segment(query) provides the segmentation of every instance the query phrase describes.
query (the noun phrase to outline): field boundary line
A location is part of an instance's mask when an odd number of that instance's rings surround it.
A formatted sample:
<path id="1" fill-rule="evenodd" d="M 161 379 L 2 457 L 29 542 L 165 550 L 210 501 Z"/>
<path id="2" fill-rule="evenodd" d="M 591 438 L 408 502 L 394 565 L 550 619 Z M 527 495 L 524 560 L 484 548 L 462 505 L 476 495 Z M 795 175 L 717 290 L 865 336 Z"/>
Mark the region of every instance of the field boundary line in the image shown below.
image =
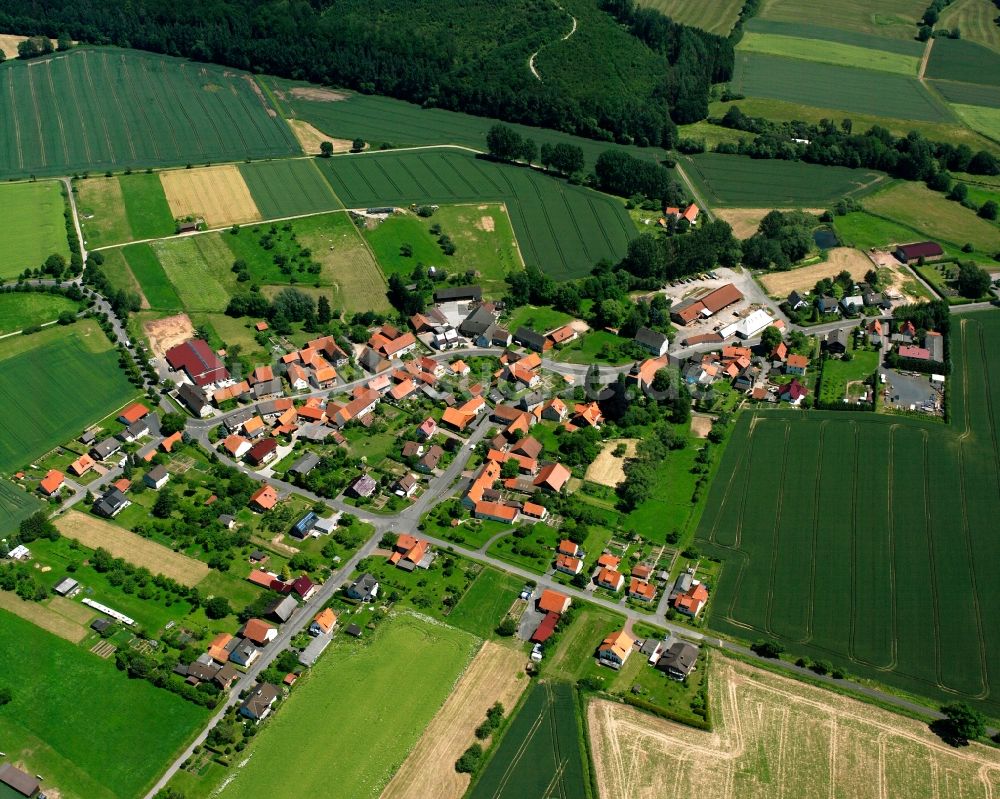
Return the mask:
<path id="1" fill-rule="evenodd" d="M 188 88 L 188 96 L 194 96 L 200 109 L 208 124 L 214 134 L 217 145 L 224 149 L 225 143 L 212 115 L 210 115 L 200 94 L 198 85 L 192 79 L 189 73 L 188 64 L 182 64 L 179 70 L 182 76 L 184 82 Z M 211 150 L 207 145 L 202 155 L 207 161 L 212 159 Z"/>
<path id="2" fill-rule="evenodd" d="M 169 80 L 166 73 L 166 62 L 160 59 L 159 64 L 159 73 L 160 85 L 171 95 L 173 107 L 179 107 L 185 119 L 197 142 L 197 145 L 203 154 L 207 151 L 200 126 L 196 125 L 190 115 L 185 103 L 181 99 L 177 93 L 177 89 L 173 81 Z"/>
<path id="3" fill-rule="evenodd" d="M 931 514 L 929 499 L 930 490 L 928 446 L 928 434 L 926 430 L 921 430 L 923 446 L 923 484 L 924 524 L 925 536 L 927 543 L 929 568 L 931 577 L 930 586 L 933 603 L 933 611 L 932 616 L 935 641 L 934 651 L 936 680 L 939 688 L 950 691 L 943 682 L 941 669 L 939 599 L 937 569 L 934 552 L 930 522 Z"/>
<path id="4" fill-rule="evenodd" d="M 825 419 L 821 422 L 820 431 L 820 437 L 816 460 L 820 465 L 816 471 L 816 478 L 814 482 L 814 513 L 812 535 L 812 554 L 810 560 L 810 586 L 808 602 L 808 612 L 806 616 L 806 636 L 795 643 L 807 644 L 811 641 L 813 634 L 813 619 L 815 608 L 815 582 L 817 571 L 817 560 L 816 555 L 819 533 L 819 514 L 822 483 L 822 467 L 826 432 L 829 420 Z"/>
<path id="5" fill-rule="evenodd" d="M 901 425 L 894 423 L 889 426 L 889 438 L 887 476 L 887 492 L 886 511 L 889 557 L 889 571 L 892 621 L 891 658 L 892 668 L 895 669 L 898 664 L 898 612 L 896 588 L 896 552 L 895 519 L 893 505 L 895 480 L 892 465 L 894 461 L 894 441 L 896 429 Z"/>
<path id="6" fill-rule="evenodd" d="M 998 477 L 1000 477 L 1000 447 L 998 443 L 993 404 L 993 397 L 991 388 L 989 360 L 986 356 L 986 343 L 981 326 L 977 324 L 978 330 L 979 347 L 982 366 L 982 372 L 984 376 L 984 393 L 986 401 L 987 414 L 986 414 L 992 442 L 995 467 Z M 1000 479 L 995 483 L 1000 497 Z M 969 408 L 968 398 L 966 396 L 966 407 Z"/>
<path id="7" fill-rule="evenodd" d="M 247 99 L 241 89 L 249 88 L 238 85 L 245 82 L 238 74 L 223 69 L 222 78 L 230 80 L 229 87 L 245 117 L 253 127 L 256 133 L 261 147 L 265 152 L 269 147 L 269 139 L 265 132 L 258 123 L 256 116 L 247 105 Z M 265 111 L 265 117 L 270 120 L 265 103 L 262 99 L 258 98 Z M 228 115 L 232 118 L 232 114 Z"/>
<path id="8" fill-rule="evenodd" d="M 167 120 L 169 118 L 163 106 L 161 99 L 162 92 L 158 91 L 152 91 L 154 101 L 162 119 Z M 175 127 L 172 125 L 167 125 L 173 147 L 175 153 L 179 154 L 181 149 L 177 141 Z M 143 58 L 140 63 L 141 70 L 145 81 L 149 84 L 153 83 L 147 65 L 147 59 Z"/>
<path id="9" fill-rule="evenodd" d="M 971 568 L 969 573 L 972 585 L 972 602 L 975 613 L 979 651 L 981 691 L 973 697 L 982 700 L 989 696 L 988 660 L 986 655 L 987 643 L 985 638 L 980 605 L 974 555 L 970 534 L 967 507 L 967 496 L 965 480 L 965 467 L 964 446 L 960 444 L 958 450 L 960 489 L 962 516 L 962 537 Z"/>

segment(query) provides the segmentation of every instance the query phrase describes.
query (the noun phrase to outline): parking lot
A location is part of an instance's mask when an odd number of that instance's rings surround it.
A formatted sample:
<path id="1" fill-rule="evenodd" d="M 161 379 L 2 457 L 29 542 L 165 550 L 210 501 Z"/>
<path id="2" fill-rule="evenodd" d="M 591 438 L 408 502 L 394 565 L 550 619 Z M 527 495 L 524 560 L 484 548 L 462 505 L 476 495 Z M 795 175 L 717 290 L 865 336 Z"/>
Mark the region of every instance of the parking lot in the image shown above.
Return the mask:
<path id="1" fill-rule="evenodd" d="M 933 415 L 941 414 L 942 410 L 941 402 L 942 392 L 931 381 L 929 375 L 910 372 L 902 372 L 891 369 L 883 369 L 887 380 L 883 387 L 886 407 L 912 411 L 920 411 Z"/>

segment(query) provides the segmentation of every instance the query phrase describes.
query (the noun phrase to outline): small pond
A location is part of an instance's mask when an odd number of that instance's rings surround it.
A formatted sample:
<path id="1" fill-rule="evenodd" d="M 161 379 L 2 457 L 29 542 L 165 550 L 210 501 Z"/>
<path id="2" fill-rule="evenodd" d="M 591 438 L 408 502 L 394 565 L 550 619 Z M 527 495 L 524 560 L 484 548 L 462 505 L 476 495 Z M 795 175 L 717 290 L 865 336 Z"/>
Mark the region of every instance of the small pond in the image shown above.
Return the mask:
<path id="1" fill-rule="evenodd" d="M 839 246 L 840 243 L 835 233 L 828 228 L 818 228 L 813 233 L 813 240 L 817 247 L 821 249 L 830 249 Z"/>

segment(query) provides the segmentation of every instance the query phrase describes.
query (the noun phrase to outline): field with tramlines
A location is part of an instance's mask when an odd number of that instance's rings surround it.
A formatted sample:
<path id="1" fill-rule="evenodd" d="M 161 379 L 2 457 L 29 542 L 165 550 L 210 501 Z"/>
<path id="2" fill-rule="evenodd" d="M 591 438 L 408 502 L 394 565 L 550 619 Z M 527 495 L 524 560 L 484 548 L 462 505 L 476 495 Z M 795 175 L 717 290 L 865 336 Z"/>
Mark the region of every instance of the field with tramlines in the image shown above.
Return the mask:
<path id="1" fill-rule="evenodd" d="M 636 231 L 622 204 L 613 198 L 547 176 L 531 169 L 498 164 L 458 150 L 440 149 L 418 151 L 377 153 L 354 156 L 335 156 L 319 165 L 343 203 L 352 208 L 393 205 L 406 206 L 413 204 L 500 201 L 506 203 L 525 262 L 538 267 L 557 280 L 583 276 L 602 258 L 620 259 Z"/>
<path id="2" fill-rule="evenodd" d="M 720 2 L 703 2 L 699 0 L 640 0 L 639 5 L 657 10 L 679 23 L 699 28 L 725 37 L 732 29 L 738 19 L 742 3 L 737 0 L 724 0 Z"/>
<path id="3" fill-rule="evenodd" d="M 321 176 L 313 161 L 309 159 L 286 159 L 240 165 L 240 171 L 263 218 L 268 219 L 339 209 L 343 207 L 328 184 Z"/>
<path id="4" fill-rule="evenodd" d="M 220 67 L 134 51 L 87 47 L 28 61 L 9 61 L 0 66 L 0 116 L 6 121 L 0 128 L 0 177 L 62 174 L 77 172 L 290 155 L 301 152 L 287 124 L 271 108 L 251 76 Z"/>
<path id="5" fill-rule="evenodd" d="M 754 413 L 745 415 L 733 433 L 697 534 L 707 551 L 725 558 L 724 572 L 709 609 L 712 627 L 746 638 L 769 637 L 783 643 L 790 652 L 828 660 L 854 674 L 937 699 L 964 697 L 996 715 L 1000 702 L 991 689 L 1000 685 L 1000 630 L 993 622 L 1000 613 L 1000 544 L 993 531 L 1000 511 L 1000 370 L 988 359 L 1000 343 L 1000 315 L 993 312 L 966 316 L 954 324 L 951 346 L 955 369 L 950 389 L 951 427 L 920 420 L 847 413 Z"/>

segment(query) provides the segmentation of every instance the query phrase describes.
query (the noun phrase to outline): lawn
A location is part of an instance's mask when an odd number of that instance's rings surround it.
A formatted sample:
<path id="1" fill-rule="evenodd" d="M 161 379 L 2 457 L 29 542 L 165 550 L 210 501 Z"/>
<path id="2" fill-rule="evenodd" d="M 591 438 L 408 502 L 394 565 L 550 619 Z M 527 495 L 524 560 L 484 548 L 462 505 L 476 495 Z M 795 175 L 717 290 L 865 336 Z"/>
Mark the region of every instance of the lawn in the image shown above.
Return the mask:
<path id="1" fill-rule="evenodd" d="M 514 601 L 518 598 L 523 582 L 512 575 L 487 566 L 478 576 L 447 618 L 448 623 L 482 638 L 489 638 L 500 621 L 504 618 Z"/>
<path id="2" fill-rule="evenodd" d="M 839 42 L 827 41 L 777 34 L 748 31 L 740 41 L 739 47 L 741 51 L 759 53 L 790 58 L 892 73 L 912 77 L 918 73 L 920 59 L 917 54 L 907 55 L 876 49 L 867 48 Z"/>
<path id="3" fill-rule="evenodd" d="M 631 341 L 604 330 L 590 330 L 574 341 L 559 348 L 554 357 L 555 361 L 567 361 L 581 363 L 600 363 L 614 365 L 621 365 L 635 360 L 634 353 L 631 352 Z"/>
<path id="4" fill-rule="evenodd" d="M 101 659 L 10 614 L 0 611 L 0 655 L 4 663 L 4 683 L 13 689 L 13 702 L 0 713 L 0 736 L 9 759 L 26 762 L 30 772 L 45 776 L 45 785 L 57 786 L 63 799 L 132 799 L 143 794 L 177 751 L 208 717 L 208 711 L 141 680 L 130 680 L 109 661 Z"/>
<path id="5" fill-rule="evenodd" d="M 139 283 L 142 293 L 151 308 L 161 310 L 178 310 L 183 307 L 181 299 L 167 275 L 151 244 L 142 243 L 125 246 L 121 251 L 132 274 Z"/>
<path id="6" fill-rule="evenodd" d="M 672 451 L 656 467 L 657 489 L 650 498 L 625 515 L 622 523 L 624 529 L 637 530 L 646 540 L 664 543 L 667 534 L 673 531 L 684 532 L 695 510 L 691 502 L 698 476 L 691 473 L 698 450 L 704 442 L 691 439 L 685 449 Z"/>
<path id="7" fill-rule="evenodd" d="M 843 216 L 837 216 L 834 220 L 835 231 L 844 245 L 862 249 L 873 247 L 885 248 L 897 244 L 919 241 L 927 238 L 927 233 L 883 217 L 864 212 L 853 212 Z M 950 244 L 946 241 L 939 241 L 946 256 L 989 263 L 991 260 L 986 253 L 962 253 L 959 247 Z"/>
<path id="8" fill-rule="evenodd" d="M 530 327 L 538 332 L 547 333 L 572 321 L 572 316 L 548 306 L 540 306 L 525 305 L 517 308 L 511 313 L 507 326 L 512 333 L 522 326 Z"/>
<path id="9" fill-rule="evenodd" d="M 341 634 L 255 740 L 248 761 L 217 792 L 217 796 L 257 799 L 294 795 L 330 795 L 331 767 L 335 769 L 337 795 L 351 798 L 377 797 L 442 704 L 472 657 L 478 639 L 462 631 L 403 614 L 382 622 L 376 632 L 367 631 L 360 642 Z M 333 723 L 339 718 L 360 734 L 346 734 L 343 724 Z M 328 766 L 317 768 L 317 758 Z"/>
<path id="10" fill-rule="evenodd" d="M 159 174 L 144 174 L 119 175 L 118 180 L 124 200 L 127 219 L 131 230 L 131 239 L 158 238 L 173 235 L 175 231 L 175 220 L 168 204 Z"/>
<path id="11" fill-rule="evenodd" d="M 39 268 L 50 254 L 57 253 L 69 258 L 69 249 L 63 213 L 65 206 L 59 183 L 52 181 L 0 185 L 0 219 L 4 220 L 5 230 L 0 255 L 0 282 L 15 278 L 27 268 Z"/>
<path id="12" fill-rule="evenodd" d="M 537 266 L 558 281 L 588 274 L 596 262 L 605 257 L 618 261 L 637 232 L 620 200 L 542 174 L 535 170 L 480 159 L 467 152 L 445 148 L 405 152 L 375 152 L 358 155 L 335 156 L 320 163 L 320 168 L 344 203 L 353 209 L 392 205 L 406 207 L 414 204 L 505 203 L 524 262 Z"/>
<path id="13" fill-rule="evenodd" d="M 267 219 L 305 214 L 338 209 L 343 207 L 317 168 L 313 159 L 286 159 L 272 161 L 243 164 L 239 168 L 263 219 Z"/>
<path id="14" fill-rule="evenodd" d="M 6 471 L 23 466 L 61 442 L 78 435 L 87 424 L 124 405 L 135 393 L 117 364 L 118 355 L 94 321 L 83 320 L 68 328 L 53 327 L 27 337 L 18 336 L 0 342 L 0 414 L 7 419 L 17 419 L 17 425 L 8 425 L 0 441 L 0 470 Z"/>
<path id="15" fill-rule="evenodd" d="M 519 538 L 512 533 L 499 538 L 492 543 L 488 550 L 489 555 L 519 567 L 538 574 L 544 574 L 551 568 L 555 555 L 555 548 L 558 542 L 558 535 L 555 529 L 539 521 L 530 527 L 527 537 Z"/>
<path id="16" fill-rule="evenodd" d="M 74 180 L 73 184 L 84 241 L 88 249 L 96 249 L 103 246 L 130 241 L 133 237 L 126 211 L 122 188 L 117 177 L 91 177 Z"/>
<path id="17" fill-rule="evenodd" d="M 222 283 L 223 275 L 229 277 L 232 260 L 230 251 L 218 236 L 210 234 L 187 237 L 153 243 L 152 249 L 166 276 L 172 284 L 185 310 L 215 312 L 223 312 L 228 304 L 229 293 Z M 153 299 L 146 293 L 151 305 L 155 307 Z M 142 275 L 136 274 L 140 281 L 145 286 Z"/>
<path id="18" fill-rule="evenodd" d="M 676 22 L 705 30 L 723 36 L 729 35 L 738 18 L 743 4 L 738 0 L 726 0 L 720 3 L 706 3 L 699 0 L 641 0 L 637 5 L 658 10 Z"/>
<path id="19" fill-rule="evenodd" d="M 848 384 L 866 381 L 874 374 L 879 364 L 879 354 L 873 350 L 852 351 L 852 360 L 827 359 L 823 364 L 822 375 L 820 383 L 820 401 L 828 403 L 840 402 L 848 397 Z M 855 386 L 850 394 L 855 400 L 859 395 L 860 387 Z"/>
<path id="20" fill-rule="evenodd" d="M 33 292 L 18 292 L 16 293 L 0 293 L 0 335 L 13 332 L 28 327 L 54 321 L 63 311 L 69 311 L 75 314 L 79 308 L 78 303 L 63 296 Z"/>
<path id="21" fill-rule="evenodd" d="M 612 671 L 595 663 L 596 651 L 602 640 L 611 632 L 622 629 L 625 623 L 625 616 L 589 604 L 575 609 L 569 626 L 561 631 L 554 650 L 549 645 L 543 663 L 543 673 L 547 678 L 572 682 L 589 675 L 611 675 Z"/>
<path id="22" fill-rule="evenodd" d="M 796 161 L 763 160 L 740 156 L 709 153 L 680 158 L 679 164 L 711 205 L 746 207 L 814 207 L 827 205 L 845 196 L 856 196 L 864 193 L 885 180 L 883 173 L 872 170 L 820 165 Z"/>
<path id="23" fill-rule="evenodd" d="M 118 48 L 78 47 L 69 52 L 28 61 L 10 60 L 0 66 L 0 84 L 10 88 L 0 94 L 0 116 L 10 123 L 0 128 L 0 177 L 63 175 L 75 172 L 117 170 L 293 155 L 301 151 L 285 120 L 271 113 L 267 101 L 256 94 L 246 74 L 230 68 Z"/>
<path id="24" fill-rule="evenodd" d="M 1000 542 L 992 533 L 1000 508 L 1000 458 L 995 437 L 997 395 L 1000 386 L 989 359 L 1000 342 L 1000 315 L 987 312 L 963 315 L 952 327 L 951 425 L 928 420 L 839 412 L 745 414 L 733 431 L 697 533 L 701 552 L 724 559 L 721 577 L 708 607 L 711 628 L 746 639 L 769 638 L 781 642 L 791 654 L 827 659 L 851 673 L 938 701 L 966 700 L 996 717 L 1000 709 L 993 687 L 1000 683 L 1000 630 L 988 622 L 1000 612 Z M 792 604 L 780 599 L 792 595 L 800 598 Z"/>

